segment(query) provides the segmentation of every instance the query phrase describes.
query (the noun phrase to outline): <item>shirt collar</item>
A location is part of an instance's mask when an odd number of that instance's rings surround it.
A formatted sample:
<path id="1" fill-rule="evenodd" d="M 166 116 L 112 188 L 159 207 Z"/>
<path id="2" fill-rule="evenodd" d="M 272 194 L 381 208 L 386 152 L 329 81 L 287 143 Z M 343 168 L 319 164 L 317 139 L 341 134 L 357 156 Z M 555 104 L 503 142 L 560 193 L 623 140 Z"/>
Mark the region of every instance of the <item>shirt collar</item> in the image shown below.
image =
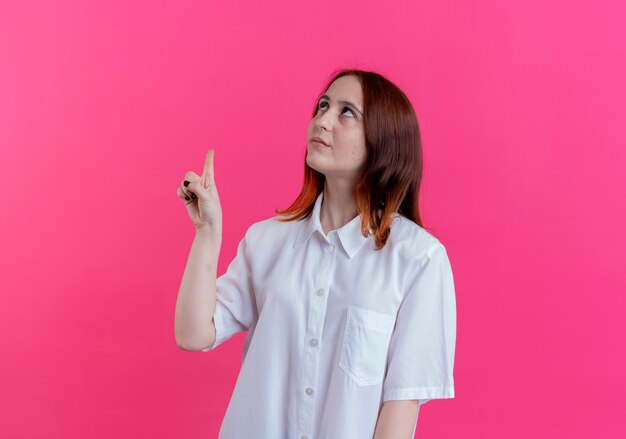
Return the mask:
<path id="1" fill-rule="evenodd" d="M 369 238 L 362 235 L 361 230 L 361 225 L 360 216 L 358 215 L 343 226 L 336 230 L 337 234 L 344 249 L 351 259 Z M 317 198 L 311 215 L 303 220 L 295 240 L 294 248 L 306 242 L 316 230 L 323 236 L 324 234 L 320 220 L 321 205 L 323 200 L 323 190 Z M 370 236 L 372 231 L 370 227 Z"/>

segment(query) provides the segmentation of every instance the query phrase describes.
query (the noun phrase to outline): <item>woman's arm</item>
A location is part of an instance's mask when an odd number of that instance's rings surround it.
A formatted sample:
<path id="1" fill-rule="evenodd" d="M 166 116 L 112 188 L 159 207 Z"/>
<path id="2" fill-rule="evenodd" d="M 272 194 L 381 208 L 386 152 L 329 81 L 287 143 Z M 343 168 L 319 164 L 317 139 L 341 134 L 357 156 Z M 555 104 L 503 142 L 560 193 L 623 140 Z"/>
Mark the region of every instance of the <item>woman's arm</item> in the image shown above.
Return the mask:
<path id="1" fill-rule="evenodd" d="M 177 345 L 183 350 L 196 351 L 213 345 L 215 338 L 215 327 L 213 323 L 213 317 L 216 305 L 216 280 L 217 266 L 221 244 L 221 233 L 215 233 L 212 229 L 200 228 L 196 232 L 177 298 L 175 314 L 175 336 Z"/>
<path id="2" fill-rule="evenodd" d="M 419 400 L 390 400 L 383 403 L 383 406 L 379 415 L 373 439 L 412 439 L 415 430 L 419 408 Z"/>

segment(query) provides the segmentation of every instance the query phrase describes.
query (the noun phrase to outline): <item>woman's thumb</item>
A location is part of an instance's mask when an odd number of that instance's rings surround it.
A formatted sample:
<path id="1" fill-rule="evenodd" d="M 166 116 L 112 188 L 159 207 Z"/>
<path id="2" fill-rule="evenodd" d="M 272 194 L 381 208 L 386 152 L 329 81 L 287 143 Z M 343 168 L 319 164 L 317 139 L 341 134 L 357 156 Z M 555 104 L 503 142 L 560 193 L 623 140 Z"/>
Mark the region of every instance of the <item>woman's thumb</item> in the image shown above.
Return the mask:
<path id="1" fill-rule="evenodd" d="M 195 194 L 198 198 L 204 200 L 208 200 L 208 192 L 207 190 L 200 181 L 193 181 L 188 184 L 188 185 L 186 189 L 191 192 Z"/>

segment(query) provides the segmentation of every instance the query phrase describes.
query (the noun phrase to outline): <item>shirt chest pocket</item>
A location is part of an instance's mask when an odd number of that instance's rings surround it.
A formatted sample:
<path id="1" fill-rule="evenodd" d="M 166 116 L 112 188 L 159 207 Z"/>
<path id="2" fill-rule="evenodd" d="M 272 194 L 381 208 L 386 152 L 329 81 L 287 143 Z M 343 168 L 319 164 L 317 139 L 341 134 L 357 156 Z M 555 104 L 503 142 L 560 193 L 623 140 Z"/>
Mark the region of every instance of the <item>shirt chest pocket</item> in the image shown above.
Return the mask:
<path id="1" fill-rule="evenodd" d="M 340 355 L 339 367 L 359 386 L 378 384 L 382 381 L 385 370 L 388 348 L 396 317 L 375 311 L 348 305 L 346 323 L 344 329 L 343 342 Z"/>

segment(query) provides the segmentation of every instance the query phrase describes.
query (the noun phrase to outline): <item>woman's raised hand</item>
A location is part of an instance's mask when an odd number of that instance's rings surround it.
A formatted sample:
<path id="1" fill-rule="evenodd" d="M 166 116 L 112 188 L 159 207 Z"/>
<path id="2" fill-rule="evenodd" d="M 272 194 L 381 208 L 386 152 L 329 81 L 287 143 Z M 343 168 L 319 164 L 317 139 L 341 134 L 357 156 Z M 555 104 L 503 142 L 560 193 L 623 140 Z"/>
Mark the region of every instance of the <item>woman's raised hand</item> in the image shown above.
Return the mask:
<path id="1" fill-rule="evenodd" d="M 200 177 L 192 171 L 187 172 L 184 179 L 177 191 L 178 196 L 184 201 L 189 215 L 193 223 L 197 230 L 204 230 L 208 231 L 212 234 L 221 235 L 222 231 L 222 212 L 214 177 L 214 149 L 209 149 L 206 156 L 203 173 Z"/>

